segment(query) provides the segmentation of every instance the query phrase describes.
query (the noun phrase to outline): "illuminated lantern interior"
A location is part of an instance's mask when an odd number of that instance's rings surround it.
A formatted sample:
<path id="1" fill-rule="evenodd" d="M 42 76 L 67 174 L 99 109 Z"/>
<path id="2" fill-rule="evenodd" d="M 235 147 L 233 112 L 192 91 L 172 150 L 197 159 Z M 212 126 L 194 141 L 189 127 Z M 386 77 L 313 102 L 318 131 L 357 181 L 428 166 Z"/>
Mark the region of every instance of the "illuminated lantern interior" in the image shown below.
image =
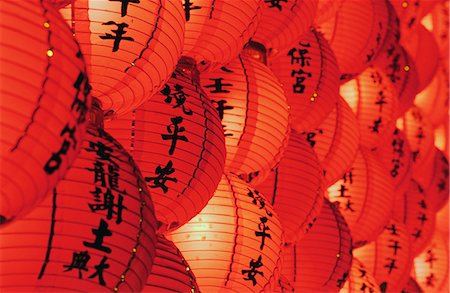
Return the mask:
<path id="1" fill-rule="evenodd" d="M 354 258 L 352 260 L 352 264 L 349 275 L 345 284 L 343 288 L 338 293 L 349 293 L 361 291 L 366 292 L 381 293 L 380 288 L 377 283 L 375 279 L 362 263 L 358 259 Z"/>

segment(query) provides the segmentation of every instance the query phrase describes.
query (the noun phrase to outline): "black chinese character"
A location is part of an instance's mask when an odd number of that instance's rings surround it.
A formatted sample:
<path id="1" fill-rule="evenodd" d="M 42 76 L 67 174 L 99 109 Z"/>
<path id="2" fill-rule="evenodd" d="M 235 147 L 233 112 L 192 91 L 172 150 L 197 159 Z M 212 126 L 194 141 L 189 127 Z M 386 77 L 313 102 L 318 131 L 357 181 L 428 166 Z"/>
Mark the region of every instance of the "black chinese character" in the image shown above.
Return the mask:
<path id="1" fill-rule="evenodd" d="M 181 116 L 178 116 L 171 118 L 171 122 L 173 123 L 166 127 L 169 134 L 161 134 L 162 139 L 165 140 L 172 140 L 170 149 L 169 150 L 169 155 L 173 155 L 176 145 L 177 140 L 186 141 L 184 142 L 189 142 L 188 138 L 187 137 L 182 135 L 180 137 L 179 133 L 185 132 L 185 128 L 183 126 L 179 127 L 179 124 L 182 123 L 183 119 Z"/>
<path id="2" fill-rule="evenodd" d="M 73 252 L 72 261 L 70 265 L 63 265 L 63 267 L 67 268 L 64 272 L 70 271 L 73 269 L 78 269 L 79 280 L 80 279 L 82 278 L 82 271 L 88 271 L 87 267 L 86 267 L 88 262 L 91 258 L 88 252 L 89 251 L 80 251 L 79 253 L 75 252 Z"/>
<path id="3" fill-rule="evenodd" d="M 188 96 L 183 90 L 183 86 L 176 84 L 174 85 L 175 92 L 172 93 L 170 86 L 167 83 L 162 91 L 161 89 L 160 93 L 166 96 L 166 97 L 164 101 L 169 104 L 172 103 L 173 98 L 176 104 L 172 107 L 175 108 L 182 107 L 183 112 L 187 115 L 192 115 L 192 110 L 190 109 L 186 109 L 185 104 L 185 102 Z"/>
<path id="4" fill-rule="evenodd" d="M 267 236 L 270 240 L 271 239 L 271 235 L 265 231 L 270 231 L 270 229 L 266 224 L 268 220 L 267 217 L 260 217 L 260 221 L 261 221 L 258 225 L 258 229 L 261 231 L 255 231 L 255 235 L 258 237 L 262 237 L 261 242 L 260 249 L 261 251 L 264 247 L 265 243 L 265 239 Z"/>
<path id="5" fill-rule="evenodd" d="M 122 2 L 121 9 L 121 16 L 123 17 L 127 15 L 128 4 L 131 3 L 140 3 L 140 0 L 108 0 L 111 1 L 117 1 Z"/>
<path id="6" fill-rule="evenodd" d="M 98 229 L 91 229 L 93 233 L 96 237 L 94 243 L 86 242 L 88 241 L 83 241 L 83 244 L 87 247 L 93 248 L 107 253 L 111 253 L 111 248 L 104 246 L 103 245 L 104 237 L 108 236 L 112 236 L 112 232 L 108 229 L 108 223 L 102 219 L 101 218 L 100 223 L 100 224 Z"/>
<path id="7" fill-rule="evenodd" d="M 305 56 L 309 53 L 309 49 L 296 48 L 292 48 L 288 53 L 287 55 L 291 57 L 291 62 L 292 66 L 295 62 L 296 64 L 300 63 L 301 67 L 304 67 L 305 65 L 310 66 L 310 63 L 311 57 Z M 305 47 L 310 47 L 310 44 L 308 43 L 305 44 L 299 43 L 300 46 Z"/>
<path id="8" fill-rule="evenodd" d="M 215 81 L 211 84 L 203 86 L 206 88 L 214 88 L 214 89 L 209 91 L 212 93 L 229 93 L 230 91 L 226 89 L 223 89 L 224 86 L 233 86 L 233 84 L 229 83 L 223 83 L 221 82 L 225 79 L 223 78 L 210 78 L 211 81 Z"/>
<path id="9" fill-rule="evenodd" d="M 145 177 L 145 182 L 149 182 L 153 181 L 153 185 L 147 185 L 151 188 L 161 188 L 165 194 L 166 192 L 167 194 L 168 188 L 166 185 L 166 181 L 171 181 L 176 183 L 178 181 L 177 178 L 173 178 L 166 175 L 174 174 L 175 170 L 172 166 L 174 165 L 170 159 L 164 168 L 162 168 L 160 164 L 157 168 L 156 166 L 155 173 L 159 176 L 155 177 Z"/>
<path id="10" fill-rule="evenodd" d="M 244 280 L 251 280 L 254 287 L 257 283 L 256 278 L 255 278 L 257 274 L 264 276 L 263 272 L 256 270 L 259 268 L 263 266 L 262 260 L 262 256 L 260 255 L 256 261 L 253 258 L 250 262 L 250 270 L 241 270 L 241 271 L 243 275 L 247 274 L 247 277 L 244 277 Z"/>
<path id="11" fill-rule="evenodd" d="M 395 265 L 396 259 L 391 258 L 387 258 L 385 259 L 391 261 L 383 267 L 390 269 L 389 270 L 389 274 L 391 273 L 393 269 L 397 269 L 399 268 Z"/>
<path id="12" fill-rule="evenodd" d="M 133 41 L 135 40 L 131 37 L 125 37 L 122 35 L 126 34 L 125 27 L 126 29 L 129 25 L 126 23 L 121 23 L 119 24 L 113 21 L 109 21 L 101 25 L 114 25 L 118 26 L 116 30 L 110 30 L 117 35 L 114 36 L 109 33 L 105 33 L 105 35 L 103 36 L 98 36 L 102 39 L 112 39 L 114 40 L 112 52 L 114 52 L 118 51 L 121 40 Z"/>
<path id="13" fill-rule="evenodd" d="M 381 126 L 382 121 L 382 117 L 377 118 L 379 119 L 372 121 L 375 123 L 371 126 L 368 127 L 373 131 L 371 132 L 378 133 L 379 133 L 379 129 L 382 125 Z"/>
<path id="14" fill-rule="evenodd" d="M 391 243 L 395 243 L 388 246 L 388 247 L 393 249 L 394 251 L 394 255 L 398 254 L 396 253 L 398 252 L 396 251 L 401 249 L 401 246 L 399 246 L 399 241 L 391 239 L 389 240 Z"/>
<path id="15" fill-rule="evenodd" d="M 269 9 L 270 8 L 276 8 L 280 10 L 280 11 L 282 10 L 282 6 L 281 6 L 280 2 L 287 2 L 287 0 L 264 0 L 265 3 L 270 3 Z"/>
<path id="16" fill-rule="evenodd" d="M 307 77 L 311 77 L 313 75 L 310 73 L 306 72 L 301 69 L 299 70 L 292 70 L 291 75 L 291 77 L 295 77 L 295 82 L 293 85 L 293 92 L 296 93 L 303 93 L 306 87 L 304 84 L 303 84 L 306 79 L 305 74 Z M 300 75 L 298 76 L 295 75 Z"/>
<path id="17" fill-rule="evenodd" d="M 226 110 L 230 110 L 235 108 L 232 106 L 226 106 L 224 105 L 228 102 L 225 100 L 221 100 L 215 101 L 217 100 L 210 100 L 214 103 L 217 104 L 216 110 L 218 111 L 219 117 L 222 122 L 223 119 L 225 109 Z"/>
<path id="18" fill-rule="evenodd" d="M 108 220 L 112 219 L 113 215 L 117 215 L 116 223 L 119 224 L 122 222 L 122 213 L 123 209 L 127 209 L 123 204 L 123 196 L 119 193 L 117 203 L 118 204 L 114 203 L 115 197 L 112 193 L 109 187 L 105 193 L 103 193 L 103 202 L 98 204 L 89 204 L 89 206 L 92 212 L 95 212 L 99 210 L 106 210 L 107 212 L 107 218 Z M 95 198 L 99 195 L 97 194 L 94 197 L 94 201 L 99 202 L 99 200 Z M 117 207 L 117 212 L 116 210 Z M 97 188 L 96 191 L 97 192 Z"/>
<path id="19" fill-rule="evenodd" d="M 439 260 L 434 256 L 434 255 L 431 249 L 427 250 L 427 260 L 426 258 L 425 262 L 429 263 L 429 267 L 432 268 L 433 268 L 433 261 Z"/>
<path id="20" fill-rule="evenodd" d="M 100 285 L 105 286 L 106 286 L 106 282 L 104 280 L 103 275 L 103 271 L 108 268 L 110 267 L 110 265 L 105 263 L 107 259 L 106 255 L 105 257 L 104 255 L 100 263 L 99 264 L 94 266 L 94 267 L 96 270 L 96 272 L 87 278 L 94 278 L 97 276 L 98 276 L 99 282 Z"/>
<path id="21" fill-rule="evenodd" d="M 201 6 L 191 6 L 194 4 L 190 2 L 192 1 L 190 0 L 185 0 L 185 4 L 184 2 L 183 6 L 185 13 L 185 17 L 186 21 L 189 21 L 190 19 L 190 11 L 193 10 L 201 9 Z"/>

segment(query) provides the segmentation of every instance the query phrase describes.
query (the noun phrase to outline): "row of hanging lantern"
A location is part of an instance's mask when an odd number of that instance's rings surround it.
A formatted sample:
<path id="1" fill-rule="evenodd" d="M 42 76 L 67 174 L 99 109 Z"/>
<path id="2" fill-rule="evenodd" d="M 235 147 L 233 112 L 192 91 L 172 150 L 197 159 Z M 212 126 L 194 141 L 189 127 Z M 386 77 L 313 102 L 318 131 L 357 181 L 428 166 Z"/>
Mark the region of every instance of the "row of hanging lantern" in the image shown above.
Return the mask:
<path id="1" fill-rule="evenodd" d="M 436 292 L 448 291 L 449 260 L 448 245 L 448 0 L 347 0 L 247 1 L 165 0 L 102 1 L 90 0 L 7 0 L 0 2 L 1 182 L 0 229 L 0 290 L 5 291 L 49 291 L 216 292 L 220 291 L 251 292 Z"/>

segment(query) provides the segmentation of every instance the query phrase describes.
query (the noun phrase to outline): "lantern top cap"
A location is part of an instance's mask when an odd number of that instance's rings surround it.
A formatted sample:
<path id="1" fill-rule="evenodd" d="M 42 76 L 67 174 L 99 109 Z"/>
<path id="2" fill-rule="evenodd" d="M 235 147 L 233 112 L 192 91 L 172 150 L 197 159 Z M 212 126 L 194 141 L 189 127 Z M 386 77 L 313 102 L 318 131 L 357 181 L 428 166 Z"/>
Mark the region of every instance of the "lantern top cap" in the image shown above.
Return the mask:
<path id="1" fill-rule="evenodd" d="M 187 56 L 181 56 L 176 66 L 176 70 L 181 72 L 186 75 L 192 78 L 196 83 L 200 83 L 199 72 L 196 61 L 192 58 Z"/>
<path id="2" fill-rule="evenodd" d="M 253 41 L 249 41 L 245 46 L 242 52 L 243 55 L 248 56 L 263 63 L 263 64 L 267 65 L 267 50 L 263 44 Z"/>

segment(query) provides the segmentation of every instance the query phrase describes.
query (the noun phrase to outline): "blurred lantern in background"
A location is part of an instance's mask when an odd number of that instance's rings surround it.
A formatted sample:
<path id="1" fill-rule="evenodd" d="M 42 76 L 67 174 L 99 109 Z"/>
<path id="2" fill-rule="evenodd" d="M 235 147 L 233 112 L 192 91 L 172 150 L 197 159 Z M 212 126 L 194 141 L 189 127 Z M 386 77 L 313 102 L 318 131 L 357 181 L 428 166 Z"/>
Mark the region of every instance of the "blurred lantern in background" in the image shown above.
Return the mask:
<path id="1" fill-rule="evenodd" d="M 107 118 L 128 113 L 146 101 L 161 88 L 170 76 L 176 65 L 182 49 L 185 23 L 181 5 L 176 1 L 143 0 L 139 1 L 113 1 L 77 0 L 70 5 L 60 10 L 73 32 L 80 45 L 86 60 L 88 74 L 92 87 L 92 95 L 100 100 Z"/>
<path id="2" fill-rule="evenodd" d="M 397 93 L 393 85 L 386 74 L 379 68 L 370 66 L 358 76 L 342 85 L 339 90 L 341 95 L 353 110 L 357 119 L 361 136 L 360 144 L 365 147 L 370 148 L 385 143 L 386 138 L 395 128 L 395 119 L 397 115 L 398 102 Z"/>
<path id="3" fill-rule="evenodd" d="M 281 225 L 269 202 L 265 199 L 263 195 L 246 183 L 233 175 L 224 175 L 218 188 L 206 207 L 188 223 L 168 235 L 182 253 L 194 272 L 200 289 L 206 292 L 214 292 L 228 290 L 238 292 L 260 292 L 264 290 L 272 291 L 273 287 L 278 280 L 278 271 L 281 264 L 280 254 L 282 242 L 282 231 Z"/>
<path id="4" fill-rule="evenodd" d="M 132 159 L 120 145 L 109 134 L 91 125 L 88 129 L 88 135 L 82 145 L 82 150 L 70 169 L 54 190 L 40 205 L 24 218 L 1 230 L 0 265 L 3 269 L 0 274 L 0 291 L 66 291 L 77 290 L 85 292 L 140 291 L 144 286 L 155 256 L 156 232 L 156 221 L 152 201 L 139 170 Z"/>
<path id="5" fill-rule="evenodd" d="M 444 63 L 447 58 L 448 60 L 449 48 L 449 1 L 435 1 L 437 2 L 435 6 L 431 12 L 431 26 L 432 24 L 431 30 L 435 37 L 435 39 L 440 50 L 441 57 L 444 57 Z"/>
<path id="6" fill-rule="evenodd" d="M 0 226 L 23 216 L 38 204 L 65 174 L 79 152 L 86 129 L 87 117 L 91 104 L 84 60 L 79 47 L 58 11 L 50 5 L 37 0 L 20 3 L 16 1 L 5 1 L 0 8 L 1 17 L 0 22 L 0 69 L 0 86 L 1 102 L 0 106 L 1 162 L 1 185 Z"/>
<path id="7" fill-rule="evenodd" d="M 328 186 L 336 182 L 350 167 L 356 155 L 359 148 L 360 136 L 358 129 L 358 123 L 352 111 L 343 98 L 339 97 L 335 108 L 321 124 L 317 128 L 308 130 L 301 133 L 306 139 L 317 155 L 321 163 L 324 170 L 325 186 Z"/>
<path id="8" fill-rule="evenodd" d="M 342 178 L 333 185 L 328 188 L 328 196 L 331 202 L 339 202 L 338 208 L 345 219 L 351 231 L 354 246 L 358 247 L 376 239 L 390 219 L 394 202 L 393 201 L 394 197 L 392 183 L 381 162 L 377 161 L 377 157 L 368 150 L 362 148 L 358 153 L 352 165 Z"/>
<path id="9" fill-rule="evenodd" d="M 405 286 L 408 281 L 409 276 L 413 263 L 413 254 L 411 248 L 411 239 L 405 225 L 392 219 L 385 228 L 384 232 L 378 237 L 376 241 L 369 243 L 362 247 L 353 250 L 353 256 L 362 262 L 365 266 L 368 272 L 374 276 L 380 286 L 381 292 L 399 292 Z"/>
<path id="10" fill-rule="evenodd" d="M 264 194 L 279 216 L 281 222 L 285 230 L 285 236 L 286 242 L 294 242 L 305 235 L 316 220 L 323 203 L 323 171 L 317 156 L 304 137 L 292 131 L 285 153 L 280 162 L 271 173 L 268 178 L 255 187 Z"/>
<path id="11" fill-rule="evenodd" d="M 262 16 L 255 34 L 252 38 L 253 41 L 263 44 L 268 50 L 270 55 L 276 55 L 291 47 L 296 45 L 297 40 L 308 31 L 314 20 L 317 10 L 318 0 L 275 1 L 269 1 L 265 0 L 261 2 Z"/>
<path id="12" fill-rule="evenodd" d="M 423 15 L 425 6 L 425 2 L 432 2 L 429 0 L 389 0 L 398 16 L 400 28 L 402 32 L 402 35 L 408 36 L 416 30 L 418 26 Z"/>
<path id="13" fill-rule="evenodd" d="M 336 205 L 325 200 L 317 220 L 309 232 L 299 242 L 285 245 L 282 252 L 283 260 L 282 274 L 287 284 L 282 284 L 283 287 L 292 287 L 297 292 L 338 292 L 344 285 L 348 277 L 352 261 L 352 241 L 349 228 Z"/>
<path id="14" fill-rule="evenodd" d="M 448 115 L 448 120 L 447 120 L 443 123 L 434 129 L 434 138 L 435 136 L 434 142 L 435 146 L 440 150 L 447 154 L 449 154 L 449 129 L 450 115 Z"/>
<path id="15" fill-rule="evenodd" d="M 448 202 L 449 198 L 449 162 L 444 152 L 437 150 L 435 155 L 433 167 L 433 171 L 430 184 L 428 186 L 424 186 L 426 193 L 427 199 L 433 211 L 437 211 L 441 209 Z"/>
<path id="16" fill-rule="evenodd" d="M 401 292 L 402 293 L 424 293 L 424 292 L 414 278 L 410 277 L 407 283 L 403 288 Z"/>
<path id="17" fill-rule="evenodd" d="M 176 229 L 187 222 L 202 210 L 212 196 L 221 178 L 226 154 L 223 133 L 220 120 L 217 113 L 209 99 L 199 85 L 198 76 L 193 60 L 183 57 L 177 67 L 171 78 L 161 91 L 133 112 L 115 120 L 106 123 L 105 127 L 133 156 L 141 168 L 149 189 L 152 193 L 161 232 Z"/>
<path id="18" fill-rule="evenodd" d="M 225 170 L 240 176 L 244 180 L 255 185 L 265 179 L 281 158 L 287 143 L 289 130 L 289 115 L 287 101 L 280 83 L 268 67 L 251 57 L 248 51 L 218 70 L 201 74 L 201 83 L 219 114 L 224 132 L 227 155 L 225 165 Z M 258 57 L 262 53 L 251 48 Z"/>
<path id="19" fill-rule="evenodd" d="M 365 292 L 377 293 L 381 293 L 380 288 L 375 279 L 362 263 L 358 259 L 354 258 L 352 260 L 352 264 L 349 275 L 345 284 L 343 288 L 338 292 L 340 293 Z"/>
<path id="20" fill-rule="evenodd" d="M 193 272 L 181 253 L 174 243 L 168 240 L 162 235 L 157 235 L 156 254 L 153 264 L 151 268 L 151 272 L 147 279 L 146 285 L 141 292 L 145 293 L 160 292 L 200 292 Z"/>
<path id="21" fill-rule="evenodd" d="M 382 45 L 388 28 L 388 11 L 386 2 L 377 0 L 361 0 L 357 1 L 351 0 L 343 0 L 336 14 L 324 21 L 320 25 L 320 29 L 324 34 L 336 56 L 341 73 L 341 79 L 346 80 L 353 78 L 364 70 L 374 60 Z"/>
<path id="22" fill-rule="evenodd" d="M 201 71 L 212 66 L 213 68 L 227 63 L 236 58 L 239 53 L 250 38 L 254 35 L 261 16 L 262 9 L 260 0 L 235 1 L 217 0 L 213 1 L 207 0 L 183 0 L 184 17 L 186 21 L 184 43 L 182 54 L 194 58 Z"/>
<path id="23" fill-rule="evenodd" d="M 318 126 L 329 114 L 333 109 L 339 94 L 339 70 L 337 66 L 336 59 L 328 43 L 324 38 L 322 34 L 312 27 L 311 30 L 304 34 L 292 48 L 285 49 L 277 57 L 269 58 L 269 66 L 273 72 L 279 79 L 282 84 L 287 97 L 288 102 L 292 119 L 291 127 L 298 131 L 304 131 Z"/>

